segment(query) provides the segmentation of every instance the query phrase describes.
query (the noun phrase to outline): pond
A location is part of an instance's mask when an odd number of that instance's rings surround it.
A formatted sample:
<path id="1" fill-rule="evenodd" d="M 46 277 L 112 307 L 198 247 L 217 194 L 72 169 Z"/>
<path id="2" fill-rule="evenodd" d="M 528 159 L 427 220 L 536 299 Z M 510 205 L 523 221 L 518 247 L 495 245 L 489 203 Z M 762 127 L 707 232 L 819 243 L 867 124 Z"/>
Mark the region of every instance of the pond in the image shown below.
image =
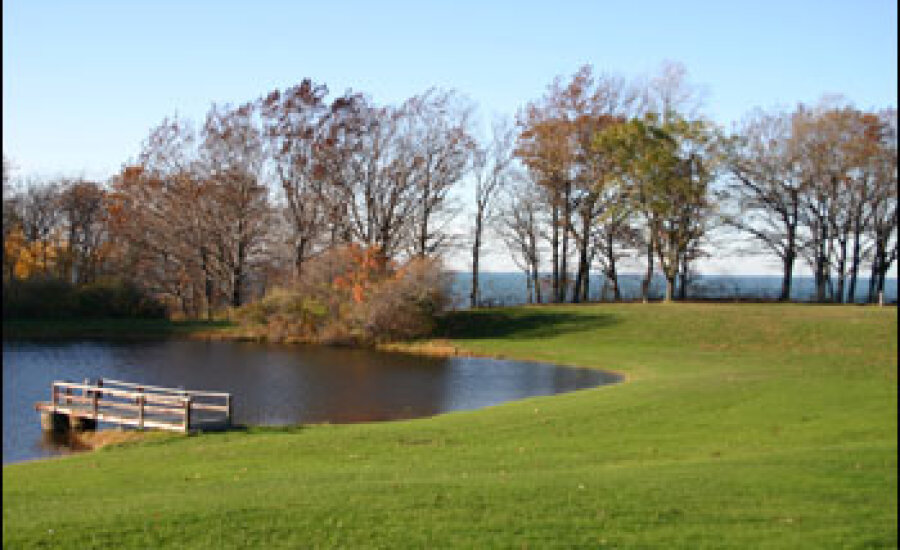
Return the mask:
<path id="1" fill-rule="evenodd" d="M 32 408 L 37 401 L 48 401 L 53 380 L 81 381 L 101 377 L 186 389 L 230 392 L 234 395 L 234 422 L 247 425 L 292 425 L 308 423 L 347 423 L 424 417 L 450 411 L 479 408 L 521 398 L 565 392 L 617 382 L 621 378 L 613 373 L 527 362 L 461 357 L 439 358 L 367 350 L 238 342 L 179 340 L 150 341 L 69 340 L 65 341 L 3 341 L 3 464 L 71 452 L 65 445 L 50 440 L 41 433 L 38 413 Z"/>

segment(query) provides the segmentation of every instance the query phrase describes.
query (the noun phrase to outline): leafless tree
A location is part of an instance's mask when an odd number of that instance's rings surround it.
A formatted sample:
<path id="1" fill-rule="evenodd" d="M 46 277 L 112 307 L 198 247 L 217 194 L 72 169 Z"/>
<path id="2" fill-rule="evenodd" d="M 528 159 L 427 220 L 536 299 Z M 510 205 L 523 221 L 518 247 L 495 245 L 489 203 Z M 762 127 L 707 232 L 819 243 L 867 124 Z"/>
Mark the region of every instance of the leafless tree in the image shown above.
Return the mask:
<path id="1" fill-rule="evenodd" d="M 779 301 L 788 301 L 790 297 L 793 271 L 798 252 L 798 233 L 800 222 L 801 202 L 804 191 L 795 154 L 790 145 L 791 131 L 791 117 L 785 113 L 769 113 L 759 110 L 751 114 L 729 140 L 725 156 L 725 163 L 731 178 L 729 189 L 736 210 L 725 215 L 726 222 L 753 237 L 758 243 L 781 259 L 783 276 Z"/>
<path id="2" fill-rule="evenodd" d="M 473 159 L 473 176 L 475 187 L 475 209 L 474 230 L 472 246 L 472 285 L 470 297 L 470 306 L 474 308 L 479 304 L 479 270 L 484 228 L 493 214 L 493 204 L 498 193 L 510 184 L 510 179 L 514 177 L 512 166 L 515 131 L 509 122 L 504 119 L 499 119 L 494 121 L 490 143 L 484 147 L 480 147 L 475 151 Z"/>
<path id="3" fill-rule="evenodd" d="M 261 180 L 262 174 L 263 156 L 261 131 L 254 118 L 256 112 L 252 102 L 234 108 L 213 106 L 207 115 L 202 133 L 201 158 L 206 171 L 213 216 L 205 221 L 213 230 L 211 235 L 221 266 L 227 275 L 225 279 L 232 306 L 237 307 L 243 303 L 252 270 L 260 266 L 271 213 L 267 189 Z"/>
<path id="4" fill-rule="evenodd" d="M 59 207 L 65 220 L 67 238 L 66 243 L 66 262 L 65 270 L 70 280 L 76 284 L 93 282 L 97 278 L 104 246 L 108 240 L 105 205 L 106 192 L 98 183 L 84 180 L 70 180 L 63 183 L 59 201 Z"/>
<path id="5" fill-rule="evenodd" d="M 316 245 L 323 237 L 336 205 L 323 187 L 325 164 L 333 142 L 334 125 L 341 122 L 340 111 L 352 104 L 352 95 L 347 95 L 337 99 L 329 105 L 326 99 L 328 91 L 326 86 L 304 79 L 300 84 L 282 91 L 274 91 L 259 100 L 267 152 L 287 204 L 286 212 L 292 231 L 292 241 L 296 277 L 301 275 L 303 263 L 314 254 Z"/>
<path id="6" fill-rule="evenodd" d="M 545 190 L 540 188 L 530 178 L 521 178 L 506 189 L 497 219 L 498 231 L 515 263 L 525 274 L 529 303 L 542 303 L 543 299 L 539 275 L 540 263 L 540 250 L 539 243 L 544 214 L 546 207 Z"/>
<path id="7" fill-rule="evenodd" d="M 410 151 L 407 157 L 413 162 L 407 168 L 411 173 L 415 188 L 416 196 L 414 239 L 414 253 L 419 256 L 432 255 L 447 243 L 446 223 L 442 226 L 438 220 L 445 214 L 448 207 L 448 193 L 459 184 L 469 169 L 475 142 L 471 134 L 470 121 L 473 108 L 470 102 L 455 92 L 439 90 L 433 88 L 406 101 L 399 109 L 399 139 L 396 145 Z"/>

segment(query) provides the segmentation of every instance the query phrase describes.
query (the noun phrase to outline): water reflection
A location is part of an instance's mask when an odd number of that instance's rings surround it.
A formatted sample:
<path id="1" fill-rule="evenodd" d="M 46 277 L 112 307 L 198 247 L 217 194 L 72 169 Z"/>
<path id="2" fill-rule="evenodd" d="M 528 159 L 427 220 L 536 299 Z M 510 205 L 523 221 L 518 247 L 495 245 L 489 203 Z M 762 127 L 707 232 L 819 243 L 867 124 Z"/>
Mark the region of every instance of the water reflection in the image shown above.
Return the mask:
<path id="1" fill-rule="evenodd" d="M 326 422 L 339 423 L 388 420 L 428 416 L 448 411 L 477 408 L 524 397 L 557 393 L 615 382 L 618 378 L 608 373 L 540 364 L 470 358 L 436 358 L 360 350 L 229 342 L 169 341 L 117 341 L 3 342 L 3 463 L 7 463 L 64 452 L 72 441 L 43 439 L 34 403 L 48 400 L 51 381 L 105 377 L 157 385 L 233 393 L 235 422 L 244 424 L 283 425 Z"/>

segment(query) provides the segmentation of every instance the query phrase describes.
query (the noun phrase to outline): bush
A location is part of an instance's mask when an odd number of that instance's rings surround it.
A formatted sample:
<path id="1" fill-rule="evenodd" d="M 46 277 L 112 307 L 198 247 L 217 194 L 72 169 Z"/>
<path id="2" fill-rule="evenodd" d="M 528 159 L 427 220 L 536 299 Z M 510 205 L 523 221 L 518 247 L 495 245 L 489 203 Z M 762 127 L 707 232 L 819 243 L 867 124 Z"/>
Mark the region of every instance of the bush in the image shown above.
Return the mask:
<path id="1" fill-rule="evenodd" d="M 431 259 L 415 259 L 400 267 L 379 260 L 377 252 L 350 246 L 328 252 L 305 266 L 303 277 L 288 288 L 273 289 L 259 302 L 244 306 L 235 311 L 234 317 L 247 327 L 264 331 L 270 340 L 298 339 L 338 345 L 374 343 L 425 336 L 433 330 L 435 317 L 445 306 L 445 282 L 439 261 Z"/>
<path id="2" fill-rule="evenodd" d="M 276 288 L 269 292 L 260 301 L 237 308 L 234 312 L 234 318 L 243 325 L 264 329 L 271 340 L 283 340 L 287 338 L 313 339 L 321 328 L 328 310 L 313 298 L 291 290 Z"/>
<path id="3" fill-rule="evenodd" d="M 67 318 L 72 316 L 75 302 L 74 287 L 68 282 L 53 278 L 35 277 L 27 279 L 5 282 L 3 288 L 3 318 L 41 318 L 52 319 Z"/>
<path id="4" fill-rule="evenodd" d="M 429 335 L 434 329 L 436 316 L 446 307 L 445 281 L 440 266 L 434 259 L 414 259 L 390 278 L 375 286 L 370 299 L 366 304 L 365 333 L 367 340 L 380 341 L 417 338 Z"/>
<path id="5" fill-rule="evenodd" d="M 125 317 L 148 318 L 164 318 L 166 313 L 163 305 L 143 292 L 133 284 L 126 282 L 106 282 L 75 286 L 65 281 L 51 278 L 33 278 L 4 284 L 3 293 L 3 318 L 65 319 L 72 318 L 121 318 Z"/>

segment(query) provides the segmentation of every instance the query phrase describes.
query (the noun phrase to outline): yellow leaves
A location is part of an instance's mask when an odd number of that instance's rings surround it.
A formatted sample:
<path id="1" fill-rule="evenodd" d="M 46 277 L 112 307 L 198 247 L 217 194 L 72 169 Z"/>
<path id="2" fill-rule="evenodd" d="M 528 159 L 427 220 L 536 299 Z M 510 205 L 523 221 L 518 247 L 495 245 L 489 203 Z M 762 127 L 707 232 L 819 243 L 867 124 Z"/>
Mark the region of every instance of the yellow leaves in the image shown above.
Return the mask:
<path id="1" fill-rule="evenodd" d="M 63 253 L 62 249 L 52 240 L 48 241 L 37 241 L 31 242 L 27 241 L 21 229 L 17 227 L 8 234 L 4 242 L 4 262 L 10 266 L 15 277 L 22 279 L 50 271 L 56 264 Z"/>

